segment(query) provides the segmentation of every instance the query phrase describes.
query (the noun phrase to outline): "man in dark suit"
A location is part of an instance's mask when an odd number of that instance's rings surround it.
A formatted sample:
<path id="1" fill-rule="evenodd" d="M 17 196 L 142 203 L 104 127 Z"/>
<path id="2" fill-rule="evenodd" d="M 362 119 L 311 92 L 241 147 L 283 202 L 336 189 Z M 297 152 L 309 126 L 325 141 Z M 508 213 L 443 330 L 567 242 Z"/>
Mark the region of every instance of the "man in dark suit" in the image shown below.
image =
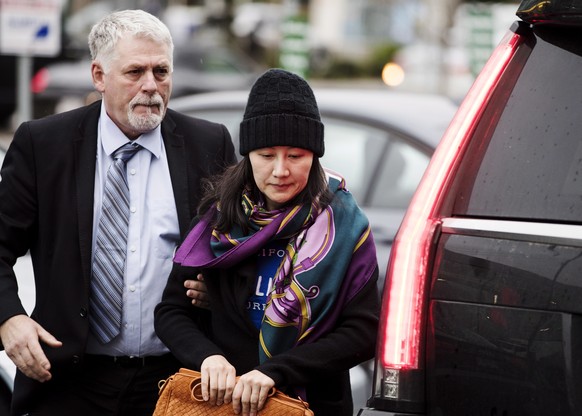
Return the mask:
<path id="1" fill-rule="evenodd" d="M 171 91 L 173 43 L 168 29 L 156 18 L 141 10 L 113 12 L 93 27 L 90 36 L 93 83 L 104 99 L 79 109 L 22 124 L 16 131 L 1 171 L 0 194 L 0 338 L 7 353 L 17 367 L 12 408 L 12 415 L 151 415 L 157 398 L 157 382 L 173 373 L 179 365 L 154 333 L 153 311 L 160 298 L 172 265 L 173 252 L 188 229 L 201 193 L 201 179 L 220 172 L 235 160 L 234 149 L 228 132 L 224 126 L 180 114 L 167 108 Z M 102 249 L 100 221 L 104 217 L 108 172 L 118 154 L 118 148 L 130 141 L 139 144 L 136 154 L 125 162 L 127 173 L 127 220 L 121 275 L 119 319 L 111 336 L 103 338 L 97 328 L 95 274 L 98 252 Z M 28 250 L 31 254 L 35 273 L 36 305 L 30 317 L 26 313 L 19 298 L 13 265 Z M 104 267 L 109 274 L 110 264 Z"/>

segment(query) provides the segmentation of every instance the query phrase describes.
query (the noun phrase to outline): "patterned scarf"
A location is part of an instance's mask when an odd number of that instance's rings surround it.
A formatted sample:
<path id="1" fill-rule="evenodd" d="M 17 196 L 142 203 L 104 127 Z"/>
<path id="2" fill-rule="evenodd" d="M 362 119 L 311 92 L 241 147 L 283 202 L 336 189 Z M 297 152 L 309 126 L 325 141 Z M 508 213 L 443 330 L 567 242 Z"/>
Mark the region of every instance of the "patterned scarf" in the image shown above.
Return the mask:
<path id="1" fill-rule="evenodd" d="M 311 342 L 331 330 L 345 305 L 361 290 L 371 277 L 377 264 L 375 247 L 367 218 L 357 205 L 351 193 L 347 192 L 343 178 L 327 171 L 328 183 L 334 197 L 330 205 L 319 212 L 312 206 L 299 205 L 273 211 L 267 211 L 253 203 L 247 195 L 243 195 L 243 208 L 248 218 L 248 233 L 243 233 L 241 227 L 236 227 L 227 233 L 216 232 L 210 224 L 217 212 L 215 208 L 206 213 L 191 231 L 177 250 L 174 261 L 184 266 L 221 269 L 234 267 L 243 260 L 256 254 L 269 240 L 288 239 L 286 253 L 276 273 L 260 330 L 260 342 L 259 353 L 261 362 L 302 343 Z"/>

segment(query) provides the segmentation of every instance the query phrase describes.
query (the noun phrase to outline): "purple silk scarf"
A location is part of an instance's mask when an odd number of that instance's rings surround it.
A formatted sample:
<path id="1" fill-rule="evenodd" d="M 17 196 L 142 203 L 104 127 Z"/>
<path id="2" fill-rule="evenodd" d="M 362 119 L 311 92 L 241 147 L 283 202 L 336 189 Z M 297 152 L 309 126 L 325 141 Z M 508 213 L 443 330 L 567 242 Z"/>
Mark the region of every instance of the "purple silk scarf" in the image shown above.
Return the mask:
<path id="1" fill-rule="evenodd" d="M 243 208 L 248 216 L 249 232 L 243 234 L 239 226 L 227 233 L 220 233 L 212 228 L 211 223 L 216 213 L 216 207 L 206 213 L 188 235 L 177 251 L 173 261 L 184 266 L 204 268 L 231 268 L 250 256 L 254 256 L 267 242 L 277 239 L 288 239 L 286 253 L 277 271 L 268 301 L 260 331 L 260 358 L 261 362 L 296 345 L 313 341 L 330 331 L 345 305 L 362 289 L 372 276 L 377 263 L 375 246 L 367 218 L 357 205 L 351 193 L 346 190 L 344 179 L 327 170 L 328 184 L 334 195 L 331 205 L 317 213 L 313 206 L 295 206 L 269 212 L 244 197 Z"/>

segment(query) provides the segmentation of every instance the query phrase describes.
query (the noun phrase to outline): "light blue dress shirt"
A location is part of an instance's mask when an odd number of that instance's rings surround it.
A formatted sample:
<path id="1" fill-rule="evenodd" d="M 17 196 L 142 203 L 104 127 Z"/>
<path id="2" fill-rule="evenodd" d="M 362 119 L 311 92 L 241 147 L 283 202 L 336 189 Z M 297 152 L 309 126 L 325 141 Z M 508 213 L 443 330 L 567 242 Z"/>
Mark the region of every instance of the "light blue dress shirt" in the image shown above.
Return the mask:
<path id="1" fill-rule="evenodd" d="M 104 346 L 90 333 L 87 352 L 93 354 L 136 356 L 160 355 L 166 353 L 167 349 L 155 334 L 154 327 L 154 308 L 159 302 L 172 266 L 172 258 L 180 239 L 178 219 L 165 149 L 161 134 L 160 126 L 154 130 L 142 135 L 135 141 L 143 147 L 127 164 L 127 175 L 130 192 L 130 213 L 128 243 L 124 281 L 122 326 L 120 335 Z M 93 247 L 95 247 L 95 238 L 101 210 L 102 197 L 107 171 L 113 160 L 111 156 L 116 149 L 129 140 L 110 119 L 102 106 L 100 120 L 98 126 L 98 145 L 96 165 L 94 214 L 93 229 Z"/>

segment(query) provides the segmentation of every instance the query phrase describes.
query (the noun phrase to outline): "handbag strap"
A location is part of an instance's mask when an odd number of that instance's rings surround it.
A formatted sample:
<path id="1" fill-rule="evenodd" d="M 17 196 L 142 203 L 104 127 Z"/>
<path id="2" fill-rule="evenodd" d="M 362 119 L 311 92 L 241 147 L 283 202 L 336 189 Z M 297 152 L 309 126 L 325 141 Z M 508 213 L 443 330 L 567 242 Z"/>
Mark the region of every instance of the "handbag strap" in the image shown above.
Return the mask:
<path id="1" fill-rule="evenodd" d="M 163 379 L 158 382 L 158 390 L 159 388 L 158 395 L 160 396 L 164 390 L 170 383 L 174 378 L 174 374 L 166 379 Z"/>
<path id="2" fill-rule="evenodd" d="M 191 382 L 190 386 L 191 394 L 192 399 L 200 402 L 204 401 L 201 390 L 202 390 L 201 385 L 201 379 L 196 379 Z"/>
<path id="3" fill-rule="evenodd" d="M 201 373 L 197 371 L 184 368 L 180 368 L 178 374 L 192 379 L 190 383 L 190 390 L 192 399 L 199 402 L 203 402 L 204 400 L 202 394 L 201 377 Z M 308 403 L 301 399 L 301 397 L 294 398 L 273 387 L 269 392 L 268 397 L 273 397 L 281 401 L 300 403 L 306 409 L 306 415 L 313 415 L 312 411 L 309 408 Z M 172 375 L 168 379 L 159 381 L 160 395 L 163 390 L 176 375 Z M 237 376 L 236 380 L 240 379 Z"/>

